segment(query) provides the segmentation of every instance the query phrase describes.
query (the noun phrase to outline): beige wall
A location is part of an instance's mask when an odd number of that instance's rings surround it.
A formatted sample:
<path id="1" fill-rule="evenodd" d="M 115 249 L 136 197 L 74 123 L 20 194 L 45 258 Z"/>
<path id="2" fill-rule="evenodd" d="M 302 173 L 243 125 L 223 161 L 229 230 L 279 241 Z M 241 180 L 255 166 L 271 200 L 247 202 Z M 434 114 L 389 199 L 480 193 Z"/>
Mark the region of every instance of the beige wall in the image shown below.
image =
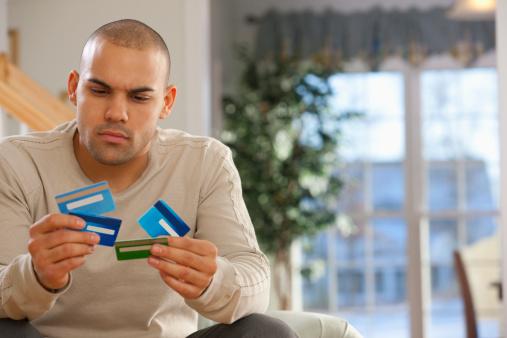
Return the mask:
<path id="1" fill-rule="evenodd" d="M 89 0 L 85 1 L 73 0 L 8 0 L 8 19 L 9 27 L 18 29 L 20 36 L 20 65 L 29 75 L 56 95 L 65 88 L 68 71 L 78 66 L 81 49 L 84 42 L 91 32 L 103 24 L 120 18 L 131 18 L 140 20 L 151 26 L 163 36 L 172 54 L 173 63 L 172 72 L 172 81 L 179 89 L 178 95 L 172 116 L 161 125 L 168 127 L 173 127 L 200 133 L 207 133 L 201 128 L 194 128 L 193 123 L 198 123 L 203 118 L 207 118 L 202 111 L 196 111 L 196 107 L 200 110 L 204 104 L 195 104 L 197 100 L 205 100 L 205 96 L 201 95 L 203 88 L 209 88 L 209 81 L 206 82 L 204 73 L 200 82 L 197 74 L 187 74 L 192 69 L 189 64 L 204 64 L 210 60 L 206 53 L 194 53 L 193 44 L 201 45 L 207 38 L 201 31 L 207 32 L 208 28 L 194 13 L 202 13 L 201 6 L 207 4 L 208 0 L 147 0 L 143 1 L 133 0 Z M 200 83 L 196 88 L 187 84 Z"/>

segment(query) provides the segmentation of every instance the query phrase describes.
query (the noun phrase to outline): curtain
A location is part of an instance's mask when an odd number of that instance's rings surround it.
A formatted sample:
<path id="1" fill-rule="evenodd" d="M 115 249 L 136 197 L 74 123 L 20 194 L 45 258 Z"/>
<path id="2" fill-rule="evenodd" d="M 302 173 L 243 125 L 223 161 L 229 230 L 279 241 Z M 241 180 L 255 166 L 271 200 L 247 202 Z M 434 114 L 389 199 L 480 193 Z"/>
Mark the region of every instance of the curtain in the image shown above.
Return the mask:
<path id="1" fill-rule="evenodd" d="M 257 36 L 255 50 L 256 58 L 260 60 L 278 57 L 301 60 L 311 58 L 316 58 L 329 65 L 339 66 L 342 62 L 358 58 L 362 59 L 374 69 L 387 57 L 399 56 L 414 64 L 422 62 L 426 57 L 437 54 L 449 53 L 460 60 L 467 66 L 483 53 L 495 49 L 495 20 L 466 22 L 449 19 L 446 15 L 447 8 L 436 8 L 429 10 L 412 9 L 404 11 L 375 8 L 369 11 L 346 14 L 331 9 L 318 13 L 311 11 L 281 13 L 275 10 L 270 10 L 257 20 Z"/>

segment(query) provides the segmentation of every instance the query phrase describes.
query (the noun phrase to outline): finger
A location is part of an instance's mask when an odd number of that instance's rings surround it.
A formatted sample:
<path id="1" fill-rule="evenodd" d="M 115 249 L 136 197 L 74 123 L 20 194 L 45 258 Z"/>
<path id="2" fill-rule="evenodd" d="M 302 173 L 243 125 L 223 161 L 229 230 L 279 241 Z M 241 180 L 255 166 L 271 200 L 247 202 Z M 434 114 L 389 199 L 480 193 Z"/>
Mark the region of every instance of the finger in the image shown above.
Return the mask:
<path id="1" fill-rule="evenodd" d="M 201 256 L 217 256 L 217 250 L 216 246 L 212 243 L 206 240 L 202 240 L 189 237 L 174 237 L 168 236 L 168 245 L 171 247 L 182 249 L 189 251 Z"/>
<path id="2" fill-rule="evenodd" d="M 172 261 L 181 265 L 187 266 L 199 271 L 206 273 L 213 274 L 216 270 L 216 266 L 215 257 L 204 257 L 196 254 L 192 252 L 186 250 L 173 247 L 169 247 L 161 245 L 152 245 L 151 252 L 153 256 L 167 260 Z"/>
<path id="3" fill-rule="evenodd" d="M 30 227 L 29 233 L 32 238 L 39 236 L 46 233 L 54 231 L 61 228 L 67 228 L 79 230 L 85 226 L 85 222 L 80 218 L 72 215 L 58 214 L 50 214 L 43 217 L 38 221 Z"/>
<path id="4" fill-rule="evenodd" d="M 177 279 L 196 286 L 202 288 L 206 288 L 211 280 L 211 276 L 195 270 L 189 267 L 184 266 L 166 261 L 152 256 L 148 260 L 149 264 L 163 273 Z"/>
<path id="5" fill-rule="evenodd" d="M 34 239 L 30 239 L 28 246 L 28 251 L 34 256 L 38 255 L 41 250 L 47 250 L 58 246 L 65 243 L 72 243 L 87 244 L 92 246 L 97 244 L 100 240 L 100 237 L 96 234 L 89 232 L 82 232 L 64 229 L 60 229 L 53 232 L 38 236 Z"/>
<path id="6" fill-rule="evenodd" d="M 59 276 L 63 276 L 79 267 L 84 264 L 86 260 L 85 256 L 79 256 L 77 257 L 73 257 L 68 259 L 62 260 L 52 265 L 45 270 L 45 276 L 48 278 L 58 278 Z"/>
<path id="7" fill-rule="evenodd" d="M 90 232 L 86 231 L 77 231 L 65 229 L 61 229 L 54 232 L 47 234 L 44 238 L 44 246 L 49 249 L 53 248 L 65 243 L 71 243 L 86 244 L 92 246 L 98 244 L 100 240 L 100 236 L 95 233 Z"/>
<path id="8" fill-rule="evenodd" d="M 46 252 L 46 259 L 53 264 L 60 262 L 64 260 L 76 257 L 83 257 L 90 254 L 94 252 L 94 247 L 89 245 L 72 243 L 67 243 L 56 247 Z"/>
<path id="9" fill-rule="evenodd" d="M 199 297 L 203 292 L 205 290 L 184 282 L 178 280 L 169 275 L 164 274 L 160 273 L 161 277 L 167 285 L 177 292 L 183 297 L 187 299 L 194 299 Z"/>

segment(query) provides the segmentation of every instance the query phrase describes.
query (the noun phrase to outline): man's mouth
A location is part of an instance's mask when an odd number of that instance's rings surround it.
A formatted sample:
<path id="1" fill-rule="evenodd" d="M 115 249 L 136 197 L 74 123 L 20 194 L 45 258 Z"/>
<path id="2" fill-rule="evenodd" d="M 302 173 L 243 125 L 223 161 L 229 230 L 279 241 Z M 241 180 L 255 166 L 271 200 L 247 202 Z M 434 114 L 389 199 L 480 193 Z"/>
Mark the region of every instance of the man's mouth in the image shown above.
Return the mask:
<path id="1" fill-rule="evenodd" d="M 105 130 L 100 132 L 99 133 L 99 137 L 103 140 L 110 143 L 119 144 L 124 143 L 128 140 L 128 136 L 124 133 L 120 131 Z"/>

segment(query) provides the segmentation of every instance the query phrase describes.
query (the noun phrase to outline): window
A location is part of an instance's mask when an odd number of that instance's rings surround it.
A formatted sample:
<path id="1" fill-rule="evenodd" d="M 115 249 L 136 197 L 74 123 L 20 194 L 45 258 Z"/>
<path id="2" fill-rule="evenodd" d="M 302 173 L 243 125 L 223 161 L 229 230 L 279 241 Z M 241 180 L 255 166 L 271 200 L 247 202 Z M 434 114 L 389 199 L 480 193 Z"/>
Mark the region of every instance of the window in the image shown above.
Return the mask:
<path id="1" fill-rule="evenodd" d="M 462 307 L 453 267 L 452 250 L 477 241 L 485 237 L 495 235 L 498 210 L 499 154 L 497 110 L 496 71 L 490 68 L 477 68 L 464 70 L 425 70 L 421 75 L 423 154 L 425 166 L 427 199 L 426 204 L 428 211 L 423 217 L 429 220 L 429 263 L 431 271 L 431 316 L 429 336 L 436 337 L 461 337 L 458 331 L 463 328 Z M 483 322 L 481 329 L 494 334 L 496 322 Z"/>
<path id="2" fill-rule="evenodd" d="M 496 72 L 493 68 L 414 71 L 420 86 L 412 87 L 408 84 L 406 72 L 347 73 L 335 75 L 331 81 L 336 93 L 332 103 L 338 110 L 359 112 L 363 117 L 343 123 L 343 140 L 340 150 L 344 164 L 340 171 L 346 182 L 337 211 L 339 218 L 336 226 L 303 241 L 303 263 L 308 272 L 303 280 L 304 309 L 336 313 L 348 319 L 367 337 L 382 337 L 405 338 L 410 336 L 407 262 L 412 249 L 408 239 L 408 220 L 405 191 L 408 185 L 418 185 L 418 191 L 424 191 L 423 209 L 417 215 L 421 224 L 428 223 L 428 261 L 423 261 L 422 266 L 429 267 L 431 285 L 430 326 L 426 332 L 427 337 L 459 338 L 463 335 L 462 311 L 452 261 L 452 250 L 468 243 L 472 243 L 495 232 L 498 203 L 498 152 Z M 412 151 L 422 154 L 422 182 L 409 182 L 406 178 L 415 176 L 405 171 L 407 158 Z M 423 137 L 418 149 L 408 148 L 404 135 L 414 132 L 413 125 Z M 412 104 L 405 103 L 406 93 L 421 100 Z M 410 123 L 415 113 L 420 115 L 420 124 Z"/>

